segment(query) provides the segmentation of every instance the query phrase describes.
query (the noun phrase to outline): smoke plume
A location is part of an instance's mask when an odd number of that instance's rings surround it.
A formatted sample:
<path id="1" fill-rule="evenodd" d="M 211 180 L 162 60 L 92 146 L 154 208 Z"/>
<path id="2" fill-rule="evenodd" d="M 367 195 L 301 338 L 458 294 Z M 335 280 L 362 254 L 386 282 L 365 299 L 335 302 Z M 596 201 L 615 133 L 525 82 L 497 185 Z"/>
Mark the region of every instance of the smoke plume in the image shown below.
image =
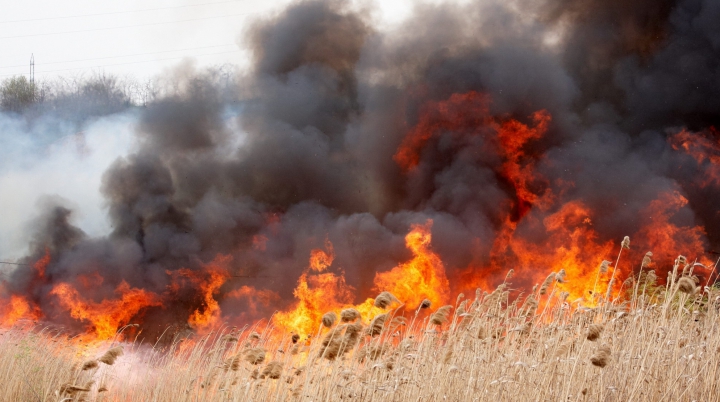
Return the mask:
<path id="1" fill-rule="evenodd" d="M 177 89 L 137 110 L 136 147 L 108 164 L 99 187 L 108 212 L 110 234 L 89 236 L 75 225 L 76 209 L 47 201 L 35 225 L 29 253 L 2 283 L 2 296 L 21 295 L 42 311 L 41 318 L 82 330 L 88 322 L 57 300 L 61 292 L 54 284 L 68 284 L 80 294 L 67 296 L 85 306 L 122 307 L 131 312 L 116 323 L 142 322 L 147 333 L 156 336 L 168 325 L 191 323 L 216 314 L 234 322 L 258 318 L 292 305 L 297 280 L 306 270 L 312 249 L 334 254 L 330 269 L 355 289 L 355 303 L 375 291 L 375 277 L 413 258 L 404 238 L 415 225 L 427 225 L 432 236 L 431 248 L 440 258 L 454 291 L 499 283 L 513 267 L 518 285 L 529 287 L 570 260 L 582 275 L 593 274 L 602 259 L 612 260 L 624 235 L 633 238 L 631 258 L 621 269 L 630 276 L 647 250 L 654 252 L 658 270 L 668 270 L 679 253 L 705 263 L 720 246 L 720 220 L 714 200 L 720 199 L 720 133 L 720 5 L 710 0 L 527 2 L 482 1 L 418 5 L 408 19 L 390 30 L 379 30 L 371 13 L 333 0 L 298 1 L 275 16 L 256 21 L 240 41 L 252 51 L 252 69 L 225 83 L 208 73 L 177 70 Z"/>

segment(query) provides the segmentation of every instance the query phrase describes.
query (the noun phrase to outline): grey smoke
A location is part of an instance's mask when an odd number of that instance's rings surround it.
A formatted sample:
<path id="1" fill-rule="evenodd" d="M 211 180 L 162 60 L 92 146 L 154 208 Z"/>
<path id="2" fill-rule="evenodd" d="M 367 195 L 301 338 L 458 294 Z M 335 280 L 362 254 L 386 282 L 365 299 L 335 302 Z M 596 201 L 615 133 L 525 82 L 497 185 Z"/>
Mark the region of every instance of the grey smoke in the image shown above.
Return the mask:
<path id="1" fill-rule="evenodd" d="M 425 102 L 446 100 L 451 94 L 478 91 L 490 94 L 492 114 L 529 123 L 528 114 L 545 108 L 554 118 L 546 137 L 527 145 L 528 159 L 546 179 L 532 184 L 537 192 L 554 191 L 560 203 L 579 199 L 598 213 L 594 225 L 602 240 L 617 239 L 638 229 L 642 209 L 661 192 L 678 189 L 691 201 L 675 218 L 680 225 L 701 224 L 708 228 L 707 246 L 719 245 L 720 222 L 707 196 L 718 197 L 718 188 L 698 189 L 688 171 L 672 168 L 693 161 L 671 150 L 666 137 L 681 126 L 702 129 L 719 122 L 719 27 L 715 22 L 720 8 L 709 0 L 664 1 L 656 11 L 648 11 L 649 2 L 549 1 L 547 11 L 529 6 L 522 15 L 497 1 L 419 6 L 410 19 L 390 35 L 374 29 L 370 16 L 344 7 L 340 1 L 299 1 L 275 17 L 257 22 L 244 40 L 253 53 L 252 70 L 227 82 L 208 72 L 179 73 L 180 89 L 154 101 L 138 112 L 137 150 L 114 160 L 103 176 L 102 190 L 112 230 L 107 237 L 88 236 L 73 227 L 65 207 L 48 206 L 26 261 L 34 261 L 49 247 L 53 257 L 47 273 L 53 281 L 69 281 L 99 269 L 106 280 L 88 295 L 96 301 L 108 296 L 121 281 L 162 295 L 169 283 L 167 272 L 183 268 L 198 270 L 219 253 L 233 256 L 232 273 L 249 279 L 228 281 L 218 298 L 244 283 L 278 292 L 281 299 L 271 310 L 289 305 L 298 275 L 305 269 L 310 251 L 332 241 L 337 256 L 331 270 L 343 270 L 349 283 L 365 293 L 371 290 L 373 276 L 411 258 L 403 239 L 411 225 L 433 219 L 433 249 L 441 255 L 450 274 L 488 262 L 490 247 L 502 223 L 500 215 L 516 197 L 511 185 L 497 173 L 501 160 L 492 150 L 492 136 L 439 132 L 423 146 L 419 167 L 405 176 L 392 158 Z M 164 325 L 180 320 L 203 302 L 189 289 L 164 308 L 146 312 Z M 33 287 L 26 273 L 15 272 L 12 289 L 28 289 L 40 305 L 50 304 L 46 286 Z M 547 235 L 542 227 L 520 222 L 518 234 L 539 242 Z M 558 46 L 547 45 L 544 38 L 561 24 L 567 27 Z M 242 314 L 242 305 L 223 300 L 229 316 Z M 576 183 L 560 192 L 558 179 Z M 555 211 L 532 210 L 539 219 Z M 73 323 L 59 311 L 57 321 Z M 624 23 L 619 31 L 614 24 L 619 17 Z M 257 239 L 266 239 L 260 249 Z"/>

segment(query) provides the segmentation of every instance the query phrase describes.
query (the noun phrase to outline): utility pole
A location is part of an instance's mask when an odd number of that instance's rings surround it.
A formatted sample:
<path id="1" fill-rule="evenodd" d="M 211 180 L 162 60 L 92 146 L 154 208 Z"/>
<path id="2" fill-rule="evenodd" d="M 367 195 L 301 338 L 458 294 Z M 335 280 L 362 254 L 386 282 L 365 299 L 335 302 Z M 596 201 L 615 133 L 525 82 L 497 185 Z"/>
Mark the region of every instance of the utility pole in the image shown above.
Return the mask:
<path id="1" fill-rule="evenodd" d="M 31 54 L 30 65 L 30 81 L 31 87 L 34 87 L 35 79 L 35 69 L 34 54 Z"/>

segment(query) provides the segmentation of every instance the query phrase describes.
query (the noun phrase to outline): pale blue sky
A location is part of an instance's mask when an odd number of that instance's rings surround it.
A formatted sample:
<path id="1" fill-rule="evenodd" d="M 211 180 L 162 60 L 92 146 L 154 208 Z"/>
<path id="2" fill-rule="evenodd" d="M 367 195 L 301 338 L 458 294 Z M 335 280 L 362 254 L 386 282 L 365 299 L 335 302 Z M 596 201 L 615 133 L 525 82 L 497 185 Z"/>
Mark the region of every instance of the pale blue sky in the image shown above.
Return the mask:
<path id="1" fill-rule="evenodd" d="M 0 0 L 0 80 L 15 74 L 28 74 L 30 54 L 35 54 L 35 70 L 37 79 L 76 75 L 100 70 L 119 75 L 130 75 L 142 79 L 149 78 L 178 63 L 185 57 L 193 57 L 199 67 L 228 63 L 241 66 L 246 65 L 247 55 L 238 45 L 239 39 L 248 22 L 257 17 L 273 15 L 292 0 L 144 0 L 106 1 L 88 0 Z M 382 24 L 398 22 L 407 15 L 413 0 L 363 0 L 362 4 L 370 4 Z"/>

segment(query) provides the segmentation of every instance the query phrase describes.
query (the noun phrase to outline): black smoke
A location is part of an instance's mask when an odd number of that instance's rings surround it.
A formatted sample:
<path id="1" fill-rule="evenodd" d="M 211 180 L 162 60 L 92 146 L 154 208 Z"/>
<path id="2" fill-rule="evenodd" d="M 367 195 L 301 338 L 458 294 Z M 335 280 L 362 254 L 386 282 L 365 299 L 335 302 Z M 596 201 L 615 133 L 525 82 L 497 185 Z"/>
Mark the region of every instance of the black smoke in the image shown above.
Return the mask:
<path id="1" fill-rule="evenodd" d="M 104 238 L 90 238 L 72 225 L 71 210 L 51 205 L 36 227 L 38 235 L 26 262 L 35 262 L 49 249 L 52 256 L 44 284 L 38 285 L 27 271 L 19 268 L 8 281 L 8 290 L 28 293 L 39 306 L 51 305 L 50 284 L 59 281 L 74 283 L 76 277 L 100 271 L 104 284 L 85 293 L 96 302 L 111 296 L 120 282 L 160 294 L 167 294 L 173 271 L 183 268 L 198 271 L 219 254 L 232 255 L 231 277 L 217 298 L 244 284 L 277 291 L 281 300 L 267 312 L 289 305 L 296 280 L 307 264 L 310 250 L 332 242 L 337 257 L 331 269 L 342 270 L 361 298 L 371 290 L 375 272 L 383 272 L 412 257 L 403 240 L 411 225 L 432 219 L 433 246 L 451 273 L 488 263 L 491 244 L 504 222 L 500 217 L 516 200 L 515 189 L 499 172 L 502 158 L 492 151 L 490 136 L 439 132 L 424 145 L 417 168 L 406 174 L 392 158 L 408 132 L 419 120 L 423 105 L 473 90 L 491 96 L 490 114 L 531 124 L 529 114 L 546 109 L 553 118 L 545 137 L 527 144 L 525 163 L 532 163 L 544 179 L 532 185 L 539 195 L 551 190 L 558 194 L 554 210 L 531 206 L 537 217 L 547 216 L 568 200 L 580 200 L 597 213 L 593 223 L 603 242 L 637 232 L 647 205 L 665 191 L 680 191 L 690 202 L 672 217 L 678 226 L 705 226 L 707 249 L 720 245 L 720 218 L 712 201 L 720 196 L 719 187 L 700 187 L 691 173 L 693 160 L 669 146 L 668 137 L 683 127 L 698 131 L 720 124 L 720 6 L 711 0 L 557 1 L 528 5 L 519 12 L 499 1 L 417 6 L 411 18 L 389 32 L 377 28 L 371 13 L 354 11 L 336 0 L 296 2 L 274 17 L 257 21 L 242 39 L 253 55 L 251 71 L 223 83 L 202 72 L 179 74 L 179 89 L 146 105 L 136 129 L 141 148 L 106 171 L 103 186 L 113 230 Z M 188 291 L 165 305 L 142 312 L 156 331 L 186 318 L 193 309 L 203 308 L 202 300 Z M 545 229 L 521 222 L 518 232 L 541 243 Z M 242 315 L 243 305 L 227 301 L 226 316 Z M 79 325 L 63 312 L 47 319 Z M 671 250 L 675 253 L 703 253 L 707 250 Z M 504 273 L 475 272 L 492 278 Z M 547 270 L 553 267 L 518 267 Z"/>

